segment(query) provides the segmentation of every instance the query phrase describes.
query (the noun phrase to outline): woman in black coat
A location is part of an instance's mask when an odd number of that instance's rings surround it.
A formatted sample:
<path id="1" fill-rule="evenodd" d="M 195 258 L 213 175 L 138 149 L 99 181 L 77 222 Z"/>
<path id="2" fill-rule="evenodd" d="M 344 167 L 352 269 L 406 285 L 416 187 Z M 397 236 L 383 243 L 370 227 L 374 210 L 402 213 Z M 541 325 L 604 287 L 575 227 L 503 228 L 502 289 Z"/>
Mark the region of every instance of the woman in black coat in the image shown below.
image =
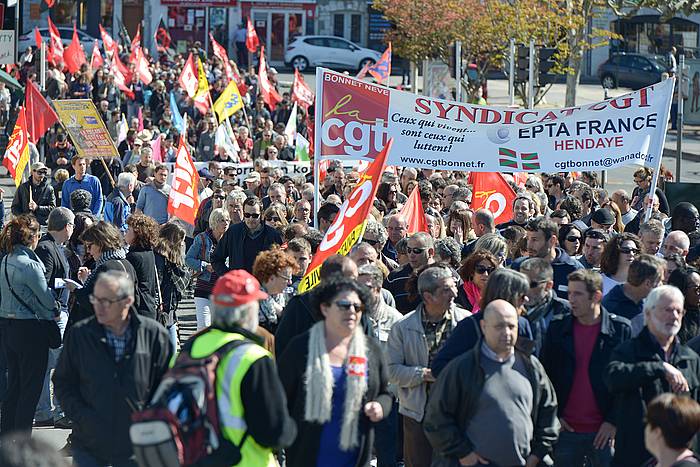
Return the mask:
<path id="1" fill-rule="evenodd" d="M 136 272 L 137 284 L 137 294 L 141 299 L 136 311 L 141 315 L 156 319 L 159 306 L 158 299 L 158 284 L 156 273 L 155 257 L 153 250 L 158 237 L 159 225 L 152 217 L 141 214 L 132 214 L 126 221 L 128 228 L 125 234 L 125 240 L 130 245 L 126 258 L 133 266 Z"/>
<path id="2" fill-rule="evenodd" d="M 299 428 L 295 443 L 286 450 L 287 467 L 303 467 L 320 465 L 367 466 L 370 460 L 374 436 L 374 424 L 382 420 L 390 411 L 392 399 L 387 389 L 387 369 L 379 345 L 363 333 L 360 321 L 365 304 L 372 300 L 365 286 L 340 276 L 320 284 L 313 292 L 312 305 L 323 318 L 308 331 L 292 340 L 278 360 L 278 371 L 286 393 L 289 409 Z"/>

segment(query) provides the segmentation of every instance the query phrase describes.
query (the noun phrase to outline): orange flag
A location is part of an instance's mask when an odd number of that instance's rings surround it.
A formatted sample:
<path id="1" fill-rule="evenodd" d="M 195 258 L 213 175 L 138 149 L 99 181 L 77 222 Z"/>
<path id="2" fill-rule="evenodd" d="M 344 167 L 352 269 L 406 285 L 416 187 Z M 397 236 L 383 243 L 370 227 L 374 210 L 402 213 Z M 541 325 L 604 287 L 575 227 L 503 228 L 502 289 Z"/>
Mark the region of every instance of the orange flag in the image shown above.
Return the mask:
<path id="1" fill-rule="evenodd" d="M 422 203 L 418 186 L 416 185 L 399 213 L 407 220 L 408 226 L 408 233 L 411 234 L 418 232 L 429 232 Z"/>
<path id="2" fill-rule="evenodd" d="M 182 135 L 180 139 L 176 160 L 173 172 L 173 179 L 168 202 L 168 213 L 194 226 L 196 214 L 198 210 L 200 203 L 197 189 L 199 185 L 199 176 L 193 162 L 187 145 Z"/>
<path id="3" fill-rule="evenodd" d="M 53 109 L 42 95 L 34 82 L 27 80 L 25 92 L 25 107 L 28 113 L 27 120 L 27 124 L 25 128 L 29 135 L 31 141 L 36 144 L 49 128 L 56 123 L 59 119 L 57 115 Z"/>
<path id="4" fill-rule="evenodd" d="M 18 188 L 22 180 L 22 177 L 30 158 L 29 153 L 29 140 L 27 131 L 26 112 L 24 107 L 21 107 L 12 133 L 10 137 L 2 163 L 8 170 Z"/>
<path id="5" fill-rule="evenodd" d="M 475 210 L 483 208 L 490 210 L 494 216 L 496 224 L 507 222 L 511 220 L 513 215 L 512 207 L 516 194 L 501 174 L 496 172 L 472 172 L 471 177 L 473 184 L 473 196 L 471 207 Z"/>
<path id="6" fill-rule="evenodd" d="M 326 232 L 320 245 L 298 287 L 299 294 L 309 290 L 320 283 L 320 267 L 327 258 L 336 254 L 347 255 L 353 246 L 362 238 L 369 213 L 372 207 L 385 165 L 387 156 L 391 148 L 393 140 L 390 139 L 382 151 L 360 177 L 358 183 L 342 205 L 334 221 Z"/>

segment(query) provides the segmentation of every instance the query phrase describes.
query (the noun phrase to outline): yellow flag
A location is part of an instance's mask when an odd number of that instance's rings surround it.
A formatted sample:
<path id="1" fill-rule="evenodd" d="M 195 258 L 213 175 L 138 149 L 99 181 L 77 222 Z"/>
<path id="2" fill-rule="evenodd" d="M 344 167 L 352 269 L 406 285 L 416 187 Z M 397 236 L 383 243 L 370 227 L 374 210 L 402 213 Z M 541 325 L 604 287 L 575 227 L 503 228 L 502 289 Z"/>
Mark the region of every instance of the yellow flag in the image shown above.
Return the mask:
<path id="1" fill-rule="evenodd" d="M 203 66 L 201 60 L 197 59 L 198 67 L 198 85 L 197 90 L 193 99 L 195 107 L 203 114 L 206 114 L 210 108 L 210 103 L 209 86 Z"/>
<path id="2" fill-rule="evenodd" d="M 217 113 L 221 122 L 227 119 L 232 115 L 243 107 L 242 99 L 237 86 L 234 80 L 231 80 L 230 82 L 223 92 L 214 104 L 214 109 Z"/>
<path id="3" fill-rule="evenodd" d="M 23 175 L 30 158 L 29 137 L 27 132 L 26 111 L 24 107 L 21 107 L 12 133 L 10 137 L 2 164 L 7 168 L 9 173 L 14 180 L 17 187 L 21 184 Z"/>

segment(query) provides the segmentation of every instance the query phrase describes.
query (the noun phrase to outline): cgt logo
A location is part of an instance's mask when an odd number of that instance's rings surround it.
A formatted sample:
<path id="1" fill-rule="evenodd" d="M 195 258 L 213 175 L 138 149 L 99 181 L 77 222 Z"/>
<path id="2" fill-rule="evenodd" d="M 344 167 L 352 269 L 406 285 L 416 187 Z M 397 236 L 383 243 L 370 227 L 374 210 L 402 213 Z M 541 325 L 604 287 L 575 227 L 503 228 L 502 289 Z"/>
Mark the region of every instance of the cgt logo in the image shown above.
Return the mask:
<path id="1" fill-rule="evenodd" d="M 348 156 L 354 158 L 376 158 L 388 141 L 386 121 L 388 116 L 389 98 L 388 91 L 384 88 L 355 80 L 345 76 L 326 73 L 323 82 L 321 132 L 321 153 L 325 156 Z"/>

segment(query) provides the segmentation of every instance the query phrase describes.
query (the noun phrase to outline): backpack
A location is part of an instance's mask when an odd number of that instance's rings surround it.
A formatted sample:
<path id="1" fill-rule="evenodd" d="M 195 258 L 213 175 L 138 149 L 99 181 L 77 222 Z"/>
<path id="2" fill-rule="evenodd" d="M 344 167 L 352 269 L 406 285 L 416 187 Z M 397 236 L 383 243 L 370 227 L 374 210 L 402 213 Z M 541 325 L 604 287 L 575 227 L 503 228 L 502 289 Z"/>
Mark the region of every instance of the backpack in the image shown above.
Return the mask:
<path id="1" fill-rule="evenodd" d="M 246 431 L 238 447 L 227 441 L 222 442 L 216 391 L 216 371 L 218 363 L 231 351 L 248 342 L 242 339 L 229 342 L 210 355 L 197 359 L 190 357 L 193 339 L 185 345 L 172 368 L 167 371 L 157 388 L 151 401 L 147 408 L 133 413 L 131 419 L 130 436 L 138 465 L 142 467 L 170 467 L 174 466 L 207 465 L 207 458 L 216 451 L 220 456 L 225 449 L 226 465 L 237 465 L 241 459 L 240 448 L 249 434 Z"/>

